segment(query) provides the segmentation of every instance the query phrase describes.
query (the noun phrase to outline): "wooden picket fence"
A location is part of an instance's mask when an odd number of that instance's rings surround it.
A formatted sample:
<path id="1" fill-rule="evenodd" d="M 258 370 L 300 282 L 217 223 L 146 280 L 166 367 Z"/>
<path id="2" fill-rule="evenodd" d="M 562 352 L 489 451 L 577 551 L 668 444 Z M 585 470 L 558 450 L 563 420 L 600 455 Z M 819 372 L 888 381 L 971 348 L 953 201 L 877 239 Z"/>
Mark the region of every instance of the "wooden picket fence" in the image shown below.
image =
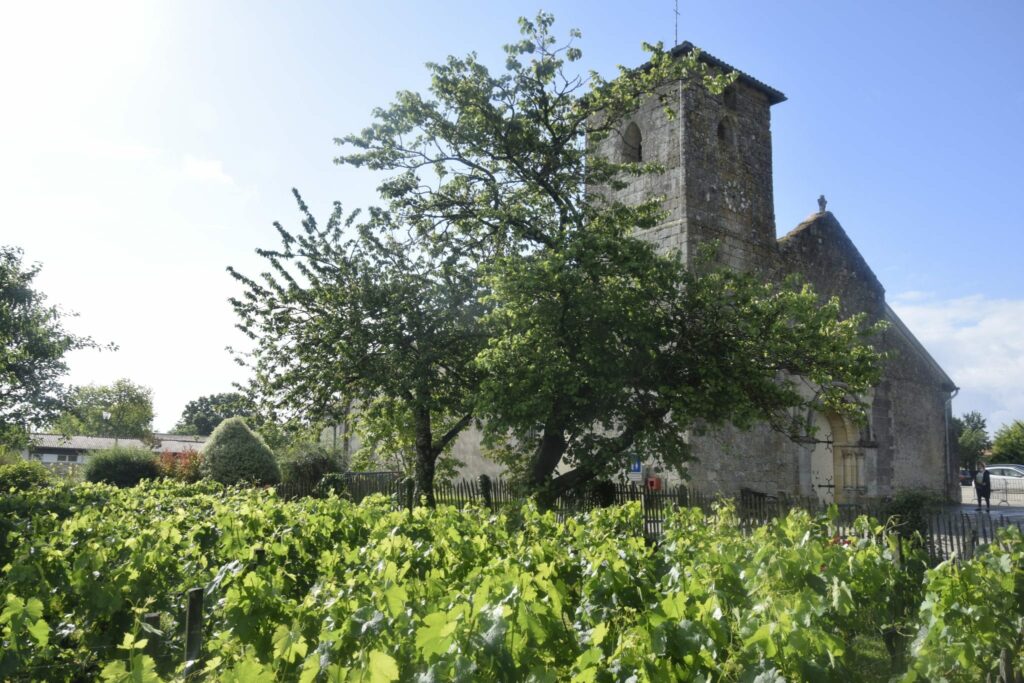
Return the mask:
<path id="1" fill-rule="evenodd" d="M 654 542 L 660 538 L 664 522 L 671 512 L 681 507 L 700 508 L 709 519 L 723 496 L 702 492 L 682 485 L 654 491 L 628 483 L 619 483 L 607 490 L 603 502 L 593 491 L 559 498 L 552 507 L 560 517 L 586 512 L 602 504 L 620 505 L 629 502 L 640 502 L 643 512 L 643 535 Z M 920 530 L 930 559 L 935 563 L 950 558 L 970 558 L 980 546 L 993 542 L 1000 527 L 1015 526 L 1024 532 L 1021 521 L 996 513 L 968 515 L 956 510 L 945 510 L 925 516 Z M 437 504 L 462 508 L 472 505 L 485 506 L 495 510 L 522 505 L 528 496 L 523 488 L 510 481 L 481 479 L 436 483 L 435 496 Z M 786 515 L 794 509 L 803 509 L 815 514 L 825 513 L 826 506 L 816 499 L 796 498 L 778 498 L 751 491 L 742 491 L 734 501 L 741 528 L 748 532 Z M 396 506 L 406 505 L 408 492 L 404 488 L 402 474 L 395 472 L 352 472 L 344 476 L 344 493 L 357 504 L 370 495 L 381 494 L 392 498 Z M 853 533 L 855 519 L 863 515 L 885 521 L 886 513 L 882 503 L 838 505 L 837 527 L 841 534 Z M 287 499 L 315 495 L 315 486 L 284 484 L 277 487 L 278 495 Z"/>

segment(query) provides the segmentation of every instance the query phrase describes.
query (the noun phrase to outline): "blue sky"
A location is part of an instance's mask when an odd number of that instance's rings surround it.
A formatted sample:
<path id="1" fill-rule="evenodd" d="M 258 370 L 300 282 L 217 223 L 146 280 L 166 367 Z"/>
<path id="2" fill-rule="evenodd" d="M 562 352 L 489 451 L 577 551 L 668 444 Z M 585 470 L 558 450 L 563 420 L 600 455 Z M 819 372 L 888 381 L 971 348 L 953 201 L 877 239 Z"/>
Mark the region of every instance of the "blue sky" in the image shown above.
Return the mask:
<path id="1" fill-rule="evenodd" d="M 158 428 L 171 428 L 188 399 L 225 390 L 242 376 L 223 347 L 241 342 L 227 299 L 235 290 L 225 266 L 252 273 L 262 268 L 252 250 L 276 243 L 271 221 L 297 224 L 290 188 L 297 187 L 320 215 L 338 198 L 350 209 L 374 203 L 374 177 L 333 165 L 335 137 L 360 130 L 399 89 L 425 89 L 424 62 L 474 51 L 497 68 L 501 44 L 516 39 L 516 17 L 543 9 L 555 13 L 558 32 L 581 28 L 585 67 L 609 75 L 616 65 L 642 62 L 641 40 L 673 43 L 673 0 L 624 3 L 562 2 L 438 2 L 189 2 L 6 3 L 0 6 L 0 205 L 3 209 L 2 243 L 18 245 L 45 267 L 38 283 L 53 301 L 79 313 L 73 329 L 121 345 L 117 353 L 73 355 L 70 381 L 106 383 L 123 376 L 154 389 Z M 992 428 L 1024 416 L 1023 215 L 1021 209 L 1024 103 L 1024 2 L 696 2 L 680 0 L 679 36 L 786 93 L 789 100 L 773 108 L 776 219 L 780 236 L 813 211 L 820 192 L 886 288 L 890 302 L 962 389 L 953 411 L 981 410 Z"/>

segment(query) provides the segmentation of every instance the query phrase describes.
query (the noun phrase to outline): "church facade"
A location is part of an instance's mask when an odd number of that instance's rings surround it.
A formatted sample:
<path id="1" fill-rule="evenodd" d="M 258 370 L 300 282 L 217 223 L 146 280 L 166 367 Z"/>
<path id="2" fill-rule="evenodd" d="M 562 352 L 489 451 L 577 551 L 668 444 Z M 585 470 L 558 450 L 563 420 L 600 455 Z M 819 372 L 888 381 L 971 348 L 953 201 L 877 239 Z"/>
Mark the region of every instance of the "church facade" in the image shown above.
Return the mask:
<path id="1" fill-rule="evenodd" d="M 892 495 L 901 490 L 927 491 L 953 498 L 959 495 L 957 468 L 950 440 L 951 402 L 957 387 L 887 304 L 883 287 L 821 197 L 819 210 L 779 240 L 774 217 L 770 109 L 787 98 L 780 92 L 740 71 L 737 80 L 720 95 L 712 94 L 700 85 L 672 84 L 650 99 L 624 124 L 620 135 L 605 139 L 595 152 L 623 161 L 658 162 L 666 171 L 634 178 L 624 189 L 609 192 L 624 202 L 636 202 L 652 196 L 664 197 L 665 221 L 641 234 L 664 251 L 676 250 L 686 262 L 693 262 L 699 245 L 714 240 L 721 264 L 778 279 L 797 272 L 824 298 L 838 296 L 847 315 L 863 311 L 870 322 L 887 321 L 888 326 L 874 344 L 889 355 L 881 381 L 865 399 L 870 403 L 866 424 L 857 424 L 836 414 L 811 414 L 815 437 L 799 444 L 765 427 L 744 431 L 728 428 L 689 437 L 695 458 L 686 475 L 697 489 L 734 495 L 744 488 L 772 495 L 795 495 L 842 503 Z M 479 458 L 479 434 L 469 432 L 459 440 L 454 455 L 466 463 L 463 475 L 500 474 L 499 468 Z M 639 479 L 651 474 L 671 484 L 678 475 L 658 471 L 654 463 L 644 463 Z M 736 69 L 703 52 L 700 58 L 716 69 L 731 72 Z M 695 47 L 686 42 L 673 49 L 678 55 Z M 666 116 L 663 101 L 669 100 L 676 116 Z"/>

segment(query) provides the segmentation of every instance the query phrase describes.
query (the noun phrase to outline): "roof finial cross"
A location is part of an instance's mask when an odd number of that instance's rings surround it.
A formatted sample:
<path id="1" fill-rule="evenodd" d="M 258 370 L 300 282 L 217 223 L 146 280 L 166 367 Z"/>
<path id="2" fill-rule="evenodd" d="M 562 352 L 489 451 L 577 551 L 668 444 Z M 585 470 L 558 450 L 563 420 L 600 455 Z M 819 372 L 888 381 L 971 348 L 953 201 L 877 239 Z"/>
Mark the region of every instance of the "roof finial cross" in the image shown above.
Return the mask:
<path id="1" fill-rule="evenodd" d="M 675 0 L 674 15 L 675 22 L 674 27 L 674 39 L 673 46 L 677 45 L 679 44 L 678 37 L 678 27 L 679 11 L 678 7 L 679 3 L 678 0 Z"/>

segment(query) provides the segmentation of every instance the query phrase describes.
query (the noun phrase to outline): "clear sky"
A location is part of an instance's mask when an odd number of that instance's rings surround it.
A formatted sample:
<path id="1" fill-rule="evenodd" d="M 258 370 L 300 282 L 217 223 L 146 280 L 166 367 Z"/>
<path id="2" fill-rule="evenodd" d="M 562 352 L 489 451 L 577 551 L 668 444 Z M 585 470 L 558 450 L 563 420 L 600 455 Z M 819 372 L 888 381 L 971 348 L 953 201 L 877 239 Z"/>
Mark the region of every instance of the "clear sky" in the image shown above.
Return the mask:
<path id="1" fill-rule="evenodd" d="M 334 138 L 362 129 L 398 89 L 426 89 L 424 63 L 474 51 L 498 69 L 501 45 L 517 38 L 516 18 L 543 9 L 555 13 L 558 33 L 582 29 L 583 65 L 610 76 L 615 65 L 642 62 L 641 41 L 674 42 L 673 0 L 610 2 L 564 0 L 546 3 L 455 1 L 302 2 L 169 0 L 165 2 L 0 2 L 0 243 L 22 246 L 28 260 L 44 264 L 38 284 L 55 302 L 80 314 L 71 328 L 120 345 L 118 353 L 80 352 L 70 358 L 72 383 L 108 383 L 123 376 L 154 389 L 157 428 L 171 428 L 187 400 L 228 389 L 242 376 L 224 347 L 241 342 L 227 298 L 236 291 L 225 266 L 253 274 L 263 268 L 253 249 L 277 244 L 271 221 L 298 224 L 290 189 L 297 186 L 317 213 L 326 216 L 333 199 L 353 208 L 374 204 L 375 178 L 333 165 Z M 785 93 L 789 100 L 773 108 L 776 217 L 780 236 L 813 211 L 820 193 L 883 283 L 890 302 L 960 387 L 953 412 L 982 411 L 991 429 L 1024 415 L 1024 244 L 1021 202 L 1024 177 L 1024 4 L 1018 0 L 798 2 L 680 0 L 678 35 Z"/>

